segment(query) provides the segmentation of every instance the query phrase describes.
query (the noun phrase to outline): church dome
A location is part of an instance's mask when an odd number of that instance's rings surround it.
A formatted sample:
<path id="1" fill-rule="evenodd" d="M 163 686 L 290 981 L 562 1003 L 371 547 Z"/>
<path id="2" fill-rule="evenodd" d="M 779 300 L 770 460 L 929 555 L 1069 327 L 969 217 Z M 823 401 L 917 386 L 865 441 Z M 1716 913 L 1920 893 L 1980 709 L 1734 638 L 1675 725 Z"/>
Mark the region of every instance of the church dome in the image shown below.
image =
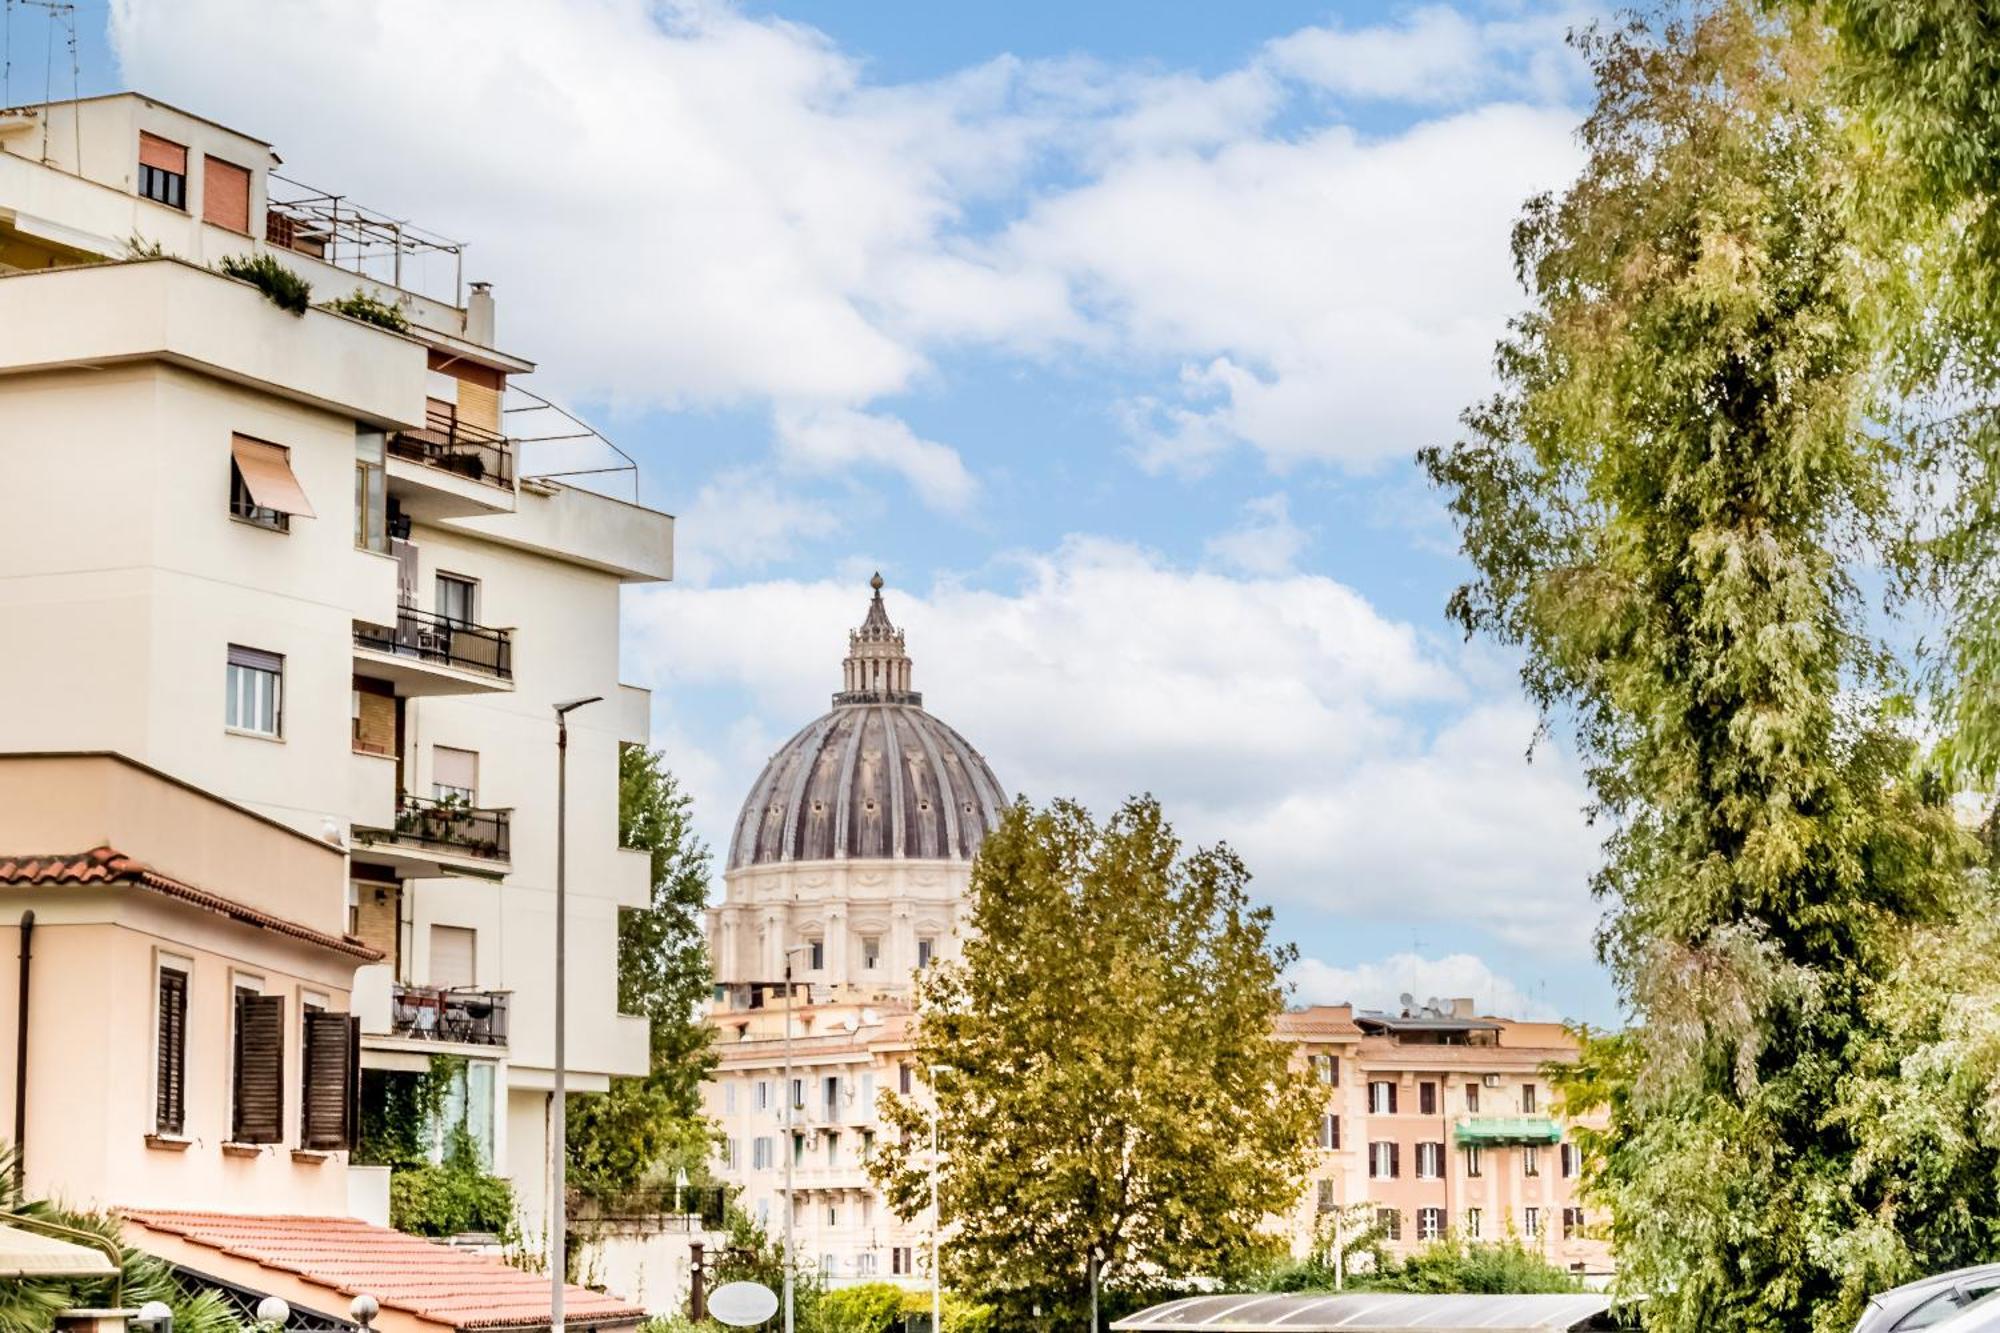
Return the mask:
<path id="1" fill-rule="evenodd" d="M 971 860 L 1007 805 L 1004 792 L 985 760 L 960 734 L 922 708 L 922 695 L 911 689 L 911 667 L 902 632 L 887 618 L 879 573 L 871 581 L 873 597 L 862 626 L 851 633 L 842 690 L 833 696 L 833 708 L 787 741 L 768 762 L 750 792 L 735 826 L 728 869 L 784 862 L 871 859 Z"/>

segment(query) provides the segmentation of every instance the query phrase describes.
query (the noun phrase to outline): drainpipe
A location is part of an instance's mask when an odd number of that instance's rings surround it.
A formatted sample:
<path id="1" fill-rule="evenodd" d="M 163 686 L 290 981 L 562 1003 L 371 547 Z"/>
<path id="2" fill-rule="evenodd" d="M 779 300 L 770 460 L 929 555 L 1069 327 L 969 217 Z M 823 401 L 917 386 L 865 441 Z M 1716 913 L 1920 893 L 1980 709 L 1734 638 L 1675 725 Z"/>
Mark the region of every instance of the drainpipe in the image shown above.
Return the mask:
<path id="1" fill-rule="evenodd" d="M 30 984 L 32 961 L 32 938 L 36 914 L 28 909 L 22 915 L 19 926 L 20 942 L 18 985 L 16 1063 L 14 1083 L 14 1114 L 13 1133 L 15 1189 L 18 1194 L 25 1191 L 25 1122 L 28 1061 Z"/>

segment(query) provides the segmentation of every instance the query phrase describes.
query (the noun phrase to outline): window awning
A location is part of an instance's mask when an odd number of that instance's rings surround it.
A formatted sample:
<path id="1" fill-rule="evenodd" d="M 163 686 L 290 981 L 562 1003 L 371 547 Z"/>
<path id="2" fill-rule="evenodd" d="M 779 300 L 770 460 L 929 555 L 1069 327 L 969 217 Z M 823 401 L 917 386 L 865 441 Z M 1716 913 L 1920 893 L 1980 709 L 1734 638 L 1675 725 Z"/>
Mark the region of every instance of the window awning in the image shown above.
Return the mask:
<path id="1" fill-rule="evenodd" d="M 1455 1139 L 1460 1145 L 1553 1144 L 1561 1141 L 1561 1130 L 1552 1118 L 1545 1116 L 1491 1116 L 1461 1120 L 1455 1127 Z"/>
<path id="2" fill-rule="evenodd" d="M 259 507 L 295 516 L 317 517 L 290 466 L 287 450 L 279 446 L 236 435 L 232 444 L 233 458 L 254 503 Z"/>
<path id="3" fill-rule="evenodd" d="M 67 1278 L 109 1276 L 116 1271 L 108 1256 L 93 1248 L 0 1223 L 0 1278 Z"/>

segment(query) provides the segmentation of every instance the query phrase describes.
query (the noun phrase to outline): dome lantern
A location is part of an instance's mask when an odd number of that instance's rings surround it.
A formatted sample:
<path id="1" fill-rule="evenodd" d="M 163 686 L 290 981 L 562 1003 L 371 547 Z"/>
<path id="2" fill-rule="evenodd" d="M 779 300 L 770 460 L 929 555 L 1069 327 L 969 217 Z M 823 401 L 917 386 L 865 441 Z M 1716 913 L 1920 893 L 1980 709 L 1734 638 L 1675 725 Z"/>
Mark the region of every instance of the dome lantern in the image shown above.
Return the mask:
<path id="1" fill-rule="evenodd" d="M 843 663 L 843 688 L 832 697 L 836 706 L 881 703 L 920 705 L 923 697 L 911 688 L 912 664 L 906 650 L 904 633 L 889 620 L 882 594 L 884 581 L 878 570 L 869 581 L 874 593 L 862 625 L 849 633 L 849 651 Z"/>

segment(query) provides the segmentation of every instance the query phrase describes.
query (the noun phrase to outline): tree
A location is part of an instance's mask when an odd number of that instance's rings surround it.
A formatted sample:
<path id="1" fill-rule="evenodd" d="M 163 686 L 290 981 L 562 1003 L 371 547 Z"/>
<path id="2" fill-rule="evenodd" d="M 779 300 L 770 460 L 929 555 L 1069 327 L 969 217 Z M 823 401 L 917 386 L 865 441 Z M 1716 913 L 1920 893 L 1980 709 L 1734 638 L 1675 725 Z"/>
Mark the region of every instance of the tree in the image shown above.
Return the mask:
<path id="1" fill-rule="evenodd" d="M 710 872 L 708 847 L 692 832 L 692 799 L 682 791 L 660 752 L 627 745 L 620 754 L 620 832 L 622 846 L 650 853 L 650 905 L 619 912 L 619 1011 L 646 1016 L 650 1027 L 650 1072 L 642 1078 L 615 1078 L 606 1095 L 571 1097 L 567 1119 L 567 1146 L 572 1184 L 604 1197 L 631 1190 L 646 1180 L 681 1167 L 698 1176 L 705 1173 L 710 1131 L 701 1107 L 701 1085 L 713 1066 L 712 1033 L 701 1012 L 712 982 L 702 921 Z"/>
<path id="2" fill-rule="evenodd" d="M 1422 457 L 1455 513 L 1475 575 L 1450 608 L 1466 629 L 1525 649 L 1524 682 L 1548 718 L 1572 722 L 1599 813 L 1613 825 L 1595 887 L 1608 906 L 1599 946 L 1634 1020 L 1628 1032 L 1592 1042 L 1561 1086 L 1568 1114 L 1602 1113 L 1608 1126 L 1586 1139 L 1586 1187 L 1611 1210 L 1622 1285 L 1647 1296 L 1648 1328 L 1770 1330 L 1851 1328 L 1860 1294 L 1897 1266 L 1897 1255 L 1852 1245 L 1876 1225 L 1912 1243 L 1883 1179 L 1859 1170 L 1864 1136 L 1852 1116 L 1848 1064 L 1878 1033 L 1874 1011 L 1919 935 L 1963 909 L 1966 849 L 1940 783 L 1922 773 L 1896 711 L 1903 680 L 1868 625 L 1853 572 L 1890 516 L 1899 455 L 1870 415 L 1879 360 L 1867 326 L 1849 198 L 1857 169 L 1825 82 L 1829 53 L 1820 29 L 1725 2 L 1681 20 L 1586 37 L 1599 97 L 1581 133 L 1587 163 L 1568 192 L 1532 201 L 1515 234 L 1516 263 L 1533 304 L 1498 351 L 1501 393 L 1467 415 L 1468 438 Z"/>
<path id="3" fill-rule="evenodd" d="M 972 867 L 970 927 L 961 961 L 936 964 L 921 978 L 913 1055 L 920 1069 L 932 1069 L 944 1158 L 938 1172 L 946 1277 L 994 1306 L 997 1327 L 1076 1327 L 1087 1305 L 1087 1257 L 1098 1253 L 1104 1281 L 1133 1288 L 1194 1273 L 1230 1273 L 1264 1251 L 1262 1227 L 1296 1203 L 1316 1120 L 1319 1092 L 1273 1033 L 1291 950 L 1270 943 L 1270 912 L 1250 906 L 1244 865 L 1224 846 L 1184 853 L 1155 800 L 1131 799 L 1102 828 L 1076 803 L 1011 807 Z M 897 1214 L 915 1218 L 929 1210 L 931 1114 L 921 1099 L 892 1094 L 883 1099 L 884 1139 L 869 1167 Z"/>

